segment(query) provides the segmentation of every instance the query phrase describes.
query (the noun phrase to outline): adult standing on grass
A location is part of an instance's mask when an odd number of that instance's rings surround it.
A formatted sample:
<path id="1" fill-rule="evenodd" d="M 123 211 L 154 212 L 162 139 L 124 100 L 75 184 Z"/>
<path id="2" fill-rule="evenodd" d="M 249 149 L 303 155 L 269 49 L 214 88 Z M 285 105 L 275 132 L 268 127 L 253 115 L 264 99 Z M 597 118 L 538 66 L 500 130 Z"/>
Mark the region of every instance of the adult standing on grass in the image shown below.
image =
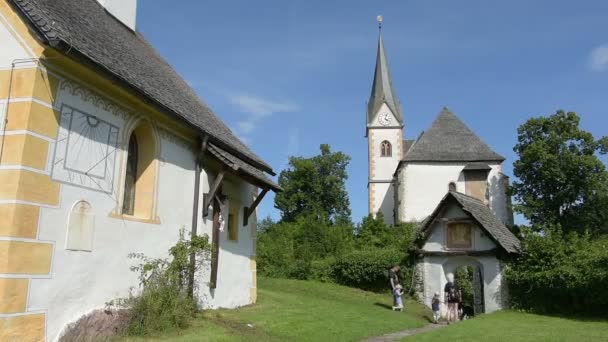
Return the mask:
<path id="1" fill-rule="evenodd" d="M 395 292 L 396 286 L 400 284 L 398 273 L 400 270 L 400 266 L 396 263 L 389 271 L 389 279 L 391 288 L 391 292 L 393 296 L 393 307 L 397 307 L 397 298 L 395 294 Z"/>
<path id="2" fill-rule="evenodd" d="M 461 296 L 460 291 L 454 282 L 454 275 L 450 272 L 447 276 L 448 282 L 445 286 L 444 291 L 444 301 L 447 302 L 447 323 L 450 324 L 450 322 L 456 322 L 458 315 L 458 305 Z"/>

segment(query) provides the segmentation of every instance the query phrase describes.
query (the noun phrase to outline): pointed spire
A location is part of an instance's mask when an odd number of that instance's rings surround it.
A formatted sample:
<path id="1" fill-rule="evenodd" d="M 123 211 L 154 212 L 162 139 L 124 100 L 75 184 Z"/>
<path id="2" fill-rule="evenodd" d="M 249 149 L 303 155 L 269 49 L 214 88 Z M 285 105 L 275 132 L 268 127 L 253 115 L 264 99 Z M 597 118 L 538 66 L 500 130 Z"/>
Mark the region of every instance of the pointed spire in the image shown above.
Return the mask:
<path id="1" fill-rule="evenodd" d="M 393 86 L 388 63 L 383 42 L 382 31 L 382 16 L 378 16 L 379 30 L 379 35 L 377 57 L 373 83 L 370 98 L 368 102 L 368 107 L 367 120 L 369 125 L 373 120 L 383 103 L 386 103 L 401 125 L 403 125 L 403 119 L 399 101 L 395 93 Z"/>

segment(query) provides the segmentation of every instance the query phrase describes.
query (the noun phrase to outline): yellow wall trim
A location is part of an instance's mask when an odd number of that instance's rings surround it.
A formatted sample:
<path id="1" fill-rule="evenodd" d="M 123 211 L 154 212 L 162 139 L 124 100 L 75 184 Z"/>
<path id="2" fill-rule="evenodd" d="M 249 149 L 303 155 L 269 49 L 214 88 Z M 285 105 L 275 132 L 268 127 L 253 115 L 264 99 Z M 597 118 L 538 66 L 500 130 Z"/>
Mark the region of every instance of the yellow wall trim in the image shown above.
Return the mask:
<path id="1" fill-rule="evenodd" d="M 40 211 L 40 207 L 36 206 L 20 204 L 0 204 L 0 236 L 10 237 L 29 238 L 34 239 L 37 235 L 38 222 Z"/>
<path id="2" fill-rule="evenodd" d="M 53 245 L 49 243 L 35 242 L 9 241 L 4 240 L 0 242 L 0 273 L 11 274 L 22 274 L 45 275 L 50 274 L 53 249 Z"/>
<path id="3" fill-rule="evenodd" d="M 45 340 L 45 314 L 43 313 L 0 318 L 0 341 L 38 342 Z"/>
<path id="4" fill-rule="evenodd" d="M 250 296 L 251 304 L 255 304 L 257 301 L 257 288 L 250 288 Z"/>
<path id="5" fill-rule="evenodd" d="M 59 113 L 51 108 L 36 102 L 30 101 L 25 101 L 23 102 L 10 102 L 8 105 L 8 113 L 7 118 L 6 131 L 29 131 L 53 139 L 57 138 Z"/>
<path id="6" fill-rule="evenodd" d="M 57 94 L 59 81 L 56 76 L 47 73 L 43 68 L 28 68 L 9 70 L 0 70 L 0 93 L 2 98 L 6 98 L 10 86 L 11 92 L 8 98 L 34 98 L 43 102 L 49 103 L 53 103 Z"/>
<path id="7" fill-rule="evenodd" d="M 44 45 L 31 34 L 28 26 L 8 3 L 7 1 L 0 1 L 0 12 L 6 20 L 6 24 L 10 25 L 13 30 L 9 30 L 25 48 L 36 55 L 41 55 L 44 50 Z"/>
<path id="8" fill-rule="evenodd" d="M 49 142 L 31 135 L 21 134 L 18 135 L 8 135 L 4 136 L 4 148 L 0 160 L 0 165 L 19 165 L 33 168 L 41 170 L 45 169 L 47 161 L 47 157 L 49 150 Z"/>
<path id="9" fill-rule="evenodd" d="M 113 218 L 130 221 L 139 222 L 143 223 L 160 225 L 161 223 L 160 218 L 156 217 L 155 219 L 151 219 L 141 218 L 133 216 L 111 212 L 108 216 L 111 218 Z"/>
<path id="10" fill-rule="evenodd" d="M 41 174 L 26 170 L 0 170 L 0 200 L 18 200 L 53 205 L 59 205 L 60 184 L 51 180 L 49 175 Z"/>
<path id="11" fill-rule="evenodd" d="M 6 314 L 24 312 L 26 309 L 26 305 L 29 279 L 7 279 L 0 279 L 0 314 Z"/>

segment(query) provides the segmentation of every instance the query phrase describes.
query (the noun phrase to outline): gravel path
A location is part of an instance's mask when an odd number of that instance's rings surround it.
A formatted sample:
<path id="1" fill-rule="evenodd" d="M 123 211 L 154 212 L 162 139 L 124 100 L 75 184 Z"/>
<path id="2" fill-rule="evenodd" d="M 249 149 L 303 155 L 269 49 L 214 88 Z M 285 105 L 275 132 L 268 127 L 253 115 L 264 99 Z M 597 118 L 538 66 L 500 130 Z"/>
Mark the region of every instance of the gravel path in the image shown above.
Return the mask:
<path id="1" fill-rule="evenodd" d="M 442 328 L 447 327 L 447 324 L 430 324 L 426 326 L 419 328 L 406 330 L 394 333 L 386 334 L 381 336 L 369 338 L 361 342 L 386 342 L 397 341 L 410 336 Z"/>

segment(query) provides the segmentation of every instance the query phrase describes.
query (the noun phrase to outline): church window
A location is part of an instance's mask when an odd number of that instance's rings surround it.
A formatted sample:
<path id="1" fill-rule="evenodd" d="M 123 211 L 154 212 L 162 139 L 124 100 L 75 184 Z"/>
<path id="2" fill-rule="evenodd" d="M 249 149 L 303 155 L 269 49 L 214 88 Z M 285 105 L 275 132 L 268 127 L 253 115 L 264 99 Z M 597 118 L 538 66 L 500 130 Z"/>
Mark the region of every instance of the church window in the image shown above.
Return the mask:
<path id="1" fill-rule="evenodd" d="M 230 211 L 228 217 L 228 239 L 232 241 L 237 241 L 238 239 L 238 224 L 239 226 L 238 220 L 239 214 L 238 216 L 239 206 L 237 203 L 233 202 L 232 201 L 232 205 L 230 207 Z"/>
<path id="2" fill-rule="evenodd" d="M 456 183 L 454 182 L 450 182 L 448 186 L 449 191 L 455 192 L 456 190 Z"/>
<path id="3" fill-rule="evenodd" d="M 380 149 L 381 147 L 381 157 L 391 157 L 392 155 L 392 147 L 389 141 L 383 141 L 381 144 Z"/>
<path id="4" fill-rule="evenodd" d="M 132 134 L 129 140 L 128 151 L 125 180 L 125 184 L 123 206 L 122 214 L 132 215 L 134 214 L 135 192 L 135 187 L 137 171 L 138 153 L 138 147 L 136 135 Z"/>
<path id="5" fill-rule="evenodd" d="M 466 222 L 455 222 L 447 224 L 447 248 L 472 248 L 472 228 L 470 223 Z"/>
<path id="6" fill-rule="evenodd" d="M 153 212 L 154 208 L 154 204 L 156 177 L 156 140 L 151 125 L 147 123 L 142 123 L 130 134 L 127 150 L 126 167 L 123 196 L 122 210 L 122 214 L 132 216 L 141 219 L 155 219 Z"/>

